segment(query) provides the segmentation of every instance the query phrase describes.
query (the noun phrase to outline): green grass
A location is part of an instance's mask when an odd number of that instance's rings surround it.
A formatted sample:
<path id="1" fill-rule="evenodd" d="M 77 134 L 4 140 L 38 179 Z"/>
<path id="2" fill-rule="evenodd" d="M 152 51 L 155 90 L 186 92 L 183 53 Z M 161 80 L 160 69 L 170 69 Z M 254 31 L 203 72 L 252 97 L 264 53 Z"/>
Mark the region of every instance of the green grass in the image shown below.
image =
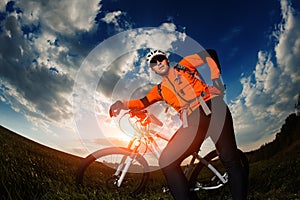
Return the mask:
<path id="1" fill-rule="evenodd" d="M 300 154 L 295 152 L 294 155 L 291 151 L 290 153 L 273 157 L 267 160 L 262 161 L 255 163 L 251 165 L 250 183 L 249 194 L 249 198 L 254 199 L 276 199 L 280 200 L 295 199 L 300 199 L 300 175 L 299 171 L 300 167 Z"/>
<path id="2" fill-rule="evenodd" d="M 131 197 L 127 194 L 121 194 L 114 190 L 109 190 L 101 185 L 91 184 L 85 187 L 77 187 L 75 183 L 75 174 L 78 166 L 82 159 L 78 157 L 54 150 L 31 141 L 1 127 L 0 128 L 0 199 L 46 199 L 76 199 L 80 200 L 89 199 L 107 199 L 112 200 L 133 199 L 137 200 L 142 199 L 148 200 L 171 199 L 170 195 L 162 194 L 161 188 L 164 183 L 164 179 L 160 171 L 156 171 L 150 174 L 150 180 L 144 192 L 140 195 L 136 197 Z M 262 161 L 251 163 L 250 169 L 249 188 L 249 199 L 300 199 L 300 177 L 299 172 L 300 166 L 299 151 L 292 151 L 286 152 Z M 220 190 L 202 193 L 203 199 L 230 199 L 230 194 L 227 187 Z"/>

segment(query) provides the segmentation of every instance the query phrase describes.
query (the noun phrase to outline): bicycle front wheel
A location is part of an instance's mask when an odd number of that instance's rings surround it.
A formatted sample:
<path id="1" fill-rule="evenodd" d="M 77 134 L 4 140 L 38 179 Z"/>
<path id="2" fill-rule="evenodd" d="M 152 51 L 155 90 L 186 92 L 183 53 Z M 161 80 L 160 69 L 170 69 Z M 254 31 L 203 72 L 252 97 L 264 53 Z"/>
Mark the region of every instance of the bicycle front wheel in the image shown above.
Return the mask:
<path id="1" fill-rule="evenodd" d="M 105 191 L 109 190 L 116 191 L 123 195 L 133 194 L 134 195 L 139 194 L 144 188 L 149 177 L 149 166 L 146 160 L 139 154 L 133 154 L 132 151 L 126 148 L 111 147 L 109 148 L 101 149 L 91 154 L 84 159 L 81 163 L 77 171 L 76 177 L 76 181 L 77 185 L 85 186 L 99 189 L 100 188 L 105 188 Z M 133 159 L 130 163 L 130 165 L 125 175 L 124 179 L 122 179 L 122 173 L 127 158 Z M 123 168 L 120 168 L 120 164 L 122 166 L 123 163 Z M 123 180 L 119 183 L 120 178 Z"/>

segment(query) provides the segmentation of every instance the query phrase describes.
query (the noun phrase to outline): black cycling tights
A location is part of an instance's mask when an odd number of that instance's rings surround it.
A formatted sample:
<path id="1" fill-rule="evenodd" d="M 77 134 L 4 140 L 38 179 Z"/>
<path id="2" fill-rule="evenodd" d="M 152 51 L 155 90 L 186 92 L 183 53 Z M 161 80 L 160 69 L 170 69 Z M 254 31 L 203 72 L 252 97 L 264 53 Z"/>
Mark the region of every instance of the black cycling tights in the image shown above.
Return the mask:
<path id="1" fill-rule="evenodd" d="M 207 134 L 210 134 L 211 130 L 220 130 L 218 129 L 210 126 L 214 126 L 218 127 L 217 122 L 221 128 L 218 135 L 213 135 L 212 139 L 216 141 L 215 144 L 220 156 L 220 158 L 229 175 L 229 185 L 233 199 L 238 200 L 242 200 L 246 199 L 247 193 L 248 174 L 245 170 L 240 160 L 240 155 L 236 144 L 231 114 L 227 106 L 221 98 L 217 98 L 207 102 L 212 111 L 212 115 L 206 116 L 201 108 L 194 111 L 188 118 L 188 127 L 184 128 L 181 127 L 173 136 L 162 153 L 159 162 L 160 167 L 161 167 L 169 188 L 175 200 L 185 200 L 198 199 L 193 193 L 189 192 L 188 182 L 179 164 L 187 157 L 199 149 Z M 219 117 L 223 114 L 223 119 Z"/>

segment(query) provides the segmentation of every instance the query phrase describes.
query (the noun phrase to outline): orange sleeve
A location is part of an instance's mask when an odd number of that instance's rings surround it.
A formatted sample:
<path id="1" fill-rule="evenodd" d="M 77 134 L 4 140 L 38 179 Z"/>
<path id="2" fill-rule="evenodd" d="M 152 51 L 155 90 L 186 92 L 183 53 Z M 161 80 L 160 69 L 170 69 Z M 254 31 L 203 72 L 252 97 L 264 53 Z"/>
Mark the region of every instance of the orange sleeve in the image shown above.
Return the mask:
<path id="1" fill-rule="evenodd" d="M 198 54 L 194 54 L 187 56 L 182 59 L 179 63 L 179 64 L 189 68 L 190 69 L 195 69 L 196 67 L 204 64 L 204 62 Z"/>
<path id="2" fill-rule="evenodd" d="M 141 100 L 139 99 L 135 99 L 137 100 L 127 100 L 129 101 L 124 100 L 123 103 L 124 104 L 126 109 L 141 109 L 145 108 L 145 107 Z"/>
<path id="3" fill-rule="evenodd" d="M 127 109 L 138 109 L 140 110 L 145 108 L 152 104 L 156 103 L 158 101 L 164 100 L 163 99 L 159 93 L 158 90 L 158 86 L 154 86 L 148 93 L 146 96 L 141 99 L 130 100 L 128 101 L 123 101 L 123 103 Z"/>
<path id="4" fill-rule="evenodd" d="M 188 56 L 187 56 L 182 59 L 179 63 L 179 64 L 184 66 L 190 69 L 190 70 L 194 70 L 195 68 L 204 64 L 207 63 L 210 69 L 211 73 L 211 78 L 212 80 L 218 78 L 220 78 L 220 71 L 215 60 L 208 55 L 207 57 L 203 57 L 203 59 L 197 54 L 193 54 Z M 204 59 L 206 60 L 203 60 Z"/>
<path id="5" fill-rule="evenodd" d="M 210 69 L 211 73 L 211 78 L 212 80 L 218 78 L 220 78 L 220 71 L 215 61 L 210 57 L 206 57 L 206 60 Z"/>

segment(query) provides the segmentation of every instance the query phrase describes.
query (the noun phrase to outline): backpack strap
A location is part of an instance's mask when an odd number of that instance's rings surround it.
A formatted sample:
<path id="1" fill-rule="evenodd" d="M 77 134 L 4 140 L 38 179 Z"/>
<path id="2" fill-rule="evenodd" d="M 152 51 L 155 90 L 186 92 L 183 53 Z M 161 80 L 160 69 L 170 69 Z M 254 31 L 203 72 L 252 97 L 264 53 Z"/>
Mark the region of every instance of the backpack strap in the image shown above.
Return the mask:
<path id="1" fill-rule="evenodd" d="M 181 71 L 188 72 L 190 75 L 195 76 L 196 71 L 195 73 L 195 71 L 191 71 L 191 70 L 184 66 L 180 65 L 177 63 L 174 67 L 174 69 L 178 70 L 176 71 Z"/>
<path id="2" fill-rule="evenodd" d="M 198 73 L 196 73 L 197 71 L 198 70 L 192 71 L 186 67 L 178 64 L 177 63 L 174 67 L 174 69 L 176 69 L 178 71 L 183 71 L 188 73 L 192 76 L 193 76 L 200 81 L 204 82 L 203 78 L 199 77 L 202 76 Z"/>
<path id="3" fill-rule="evenodd" d="M 159 94 L 162 98 L 165 102 L 163 95 L 162 94 L 161 84 L 160 82 L 157 86 L 157 89 Z M 170 104 L 169 106 L 169 104 L 165 104 L 167 105 L 164 112 L 167 113 L 169 109 Z"/>
<path id="4" fill-rule="evenodd" d="M 157 89 L 159 94 L 163 99 L 163 97 L 161 89 L 161 84 L 160 82 L 157 86 Z"/>

